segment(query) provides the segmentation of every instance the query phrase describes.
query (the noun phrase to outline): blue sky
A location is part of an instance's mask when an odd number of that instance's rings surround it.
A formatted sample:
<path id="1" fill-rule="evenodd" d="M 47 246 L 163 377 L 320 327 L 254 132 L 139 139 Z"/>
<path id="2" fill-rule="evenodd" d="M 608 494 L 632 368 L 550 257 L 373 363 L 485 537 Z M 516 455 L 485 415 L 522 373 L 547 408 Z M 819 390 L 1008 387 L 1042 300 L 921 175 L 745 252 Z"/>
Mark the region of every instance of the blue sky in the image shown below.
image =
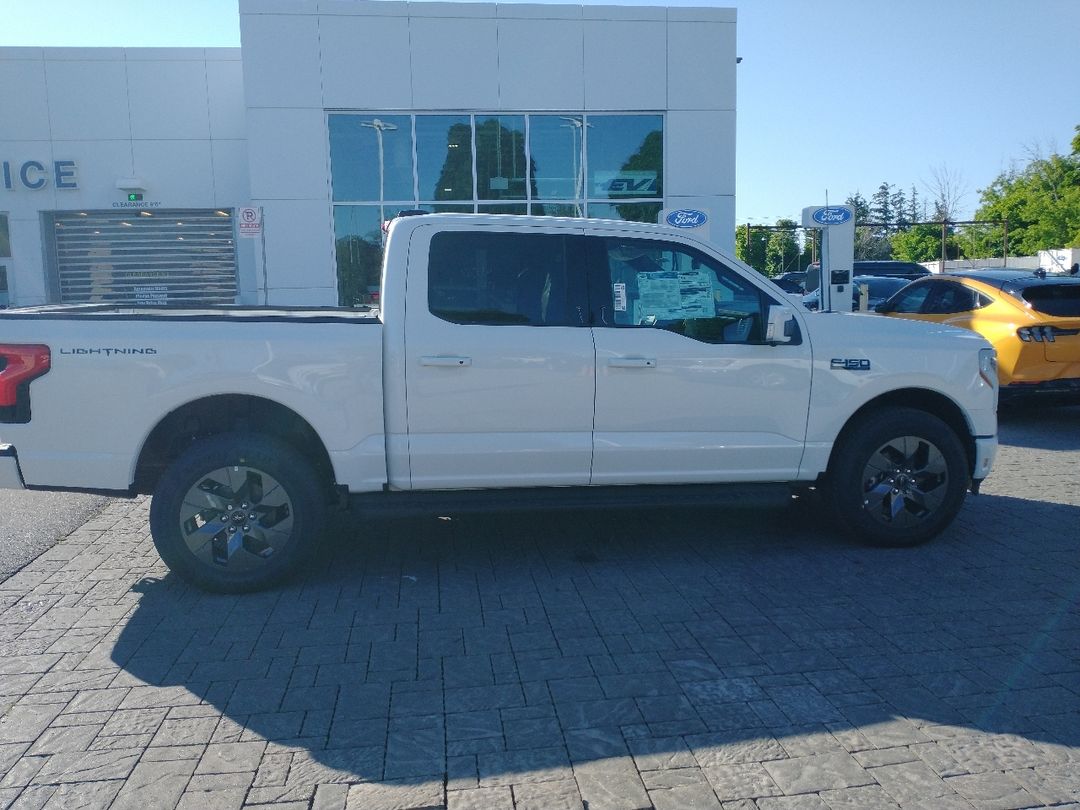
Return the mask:
<path id="1" fill-rule="evenodd" d="M 738 66 L 737 222 L 771 222 L 782 216 L 797 219 L 803 206 L 841 200 L 857 190 L 868 198 L 883 180 L 929 196 L 935 171 L 947 170 L 968 192 L 961 199 L 961 214 L 974 215 L 979 192 L 1013 161 L 1023 161 L 1034 152 L 1067 151 L 1080 117 L 1080 2 L 1070 0 L 942 0 L 731 0 L 711 3 L 696 1 L 671 4 L 736 6 L 738 13 Z M 75 46 L 234 46 L 240 44 L 236 0 L 0 0 L 0 45 Z"/>

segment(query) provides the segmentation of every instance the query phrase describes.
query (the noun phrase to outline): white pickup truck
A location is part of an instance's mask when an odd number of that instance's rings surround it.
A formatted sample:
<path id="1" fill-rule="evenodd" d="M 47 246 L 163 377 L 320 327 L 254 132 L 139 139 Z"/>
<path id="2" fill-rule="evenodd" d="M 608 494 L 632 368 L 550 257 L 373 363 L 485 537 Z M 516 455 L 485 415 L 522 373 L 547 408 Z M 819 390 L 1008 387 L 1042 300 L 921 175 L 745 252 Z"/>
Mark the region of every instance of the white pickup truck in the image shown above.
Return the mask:
<path id="1" fill-rule="evenodd" d="M 315 546 L 332 505 L 453 508 L 709 498 L 721 503 L 817 486 L 839 526 L 875 545 L 911 545 L 939 534 L 990 470 L 996 446 L 996 355 L 976 333 L 874 316 L 807 312 L 752 269 L 679 231 L 644 224 L 593 220 L 445 214 L 397 218 L 387 236 L 379 312 L 326 309 L 174 310 L 51 306 L 0 313 L 0 488 L 61 488 L 153 493 L 150 522 L 158 553 L 174 572 L 206 589 L 238 591 L 262 588 L 287 576 Z"/>

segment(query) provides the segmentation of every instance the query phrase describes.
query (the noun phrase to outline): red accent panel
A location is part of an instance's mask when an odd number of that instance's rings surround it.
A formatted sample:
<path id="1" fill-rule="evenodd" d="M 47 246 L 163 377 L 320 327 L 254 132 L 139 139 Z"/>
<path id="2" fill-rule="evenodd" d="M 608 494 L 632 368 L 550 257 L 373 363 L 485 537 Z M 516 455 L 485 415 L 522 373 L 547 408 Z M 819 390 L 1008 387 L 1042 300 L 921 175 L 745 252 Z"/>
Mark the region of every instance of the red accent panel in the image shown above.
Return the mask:
<path id="1" fill-rule="evenodd" d="M 51 366 L 51 353 L 48 346 L 37 344 L 0 344 L 0 387 L 0 407 L 12 407 L 16 405 L 19 387 L 48 372 Z"/>

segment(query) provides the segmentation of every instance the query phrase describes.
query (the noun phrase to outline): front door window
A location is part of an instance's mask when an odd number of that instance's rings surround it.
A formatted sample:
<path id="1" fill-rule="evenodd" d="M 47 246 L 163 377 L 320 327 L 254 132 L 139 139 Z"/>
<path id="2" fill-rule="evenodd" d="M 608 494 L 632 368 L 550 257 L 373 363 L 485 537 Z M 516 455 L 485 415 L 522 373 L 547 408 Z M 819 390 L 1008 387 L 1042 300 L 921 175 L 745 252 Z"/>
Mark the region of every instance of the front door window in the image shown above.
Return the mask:
<path id="1" fill-rule="evenodd" d="M 598 291 L 601 325 L 664 329 L 706 343 L 764 343 L 765 313 L 768 305 L 775 302 L 744 278 L 696 250 L 666 242 L 636 239 L 604 238 L 600 263 L 606 267 L 605 288 Z"/>

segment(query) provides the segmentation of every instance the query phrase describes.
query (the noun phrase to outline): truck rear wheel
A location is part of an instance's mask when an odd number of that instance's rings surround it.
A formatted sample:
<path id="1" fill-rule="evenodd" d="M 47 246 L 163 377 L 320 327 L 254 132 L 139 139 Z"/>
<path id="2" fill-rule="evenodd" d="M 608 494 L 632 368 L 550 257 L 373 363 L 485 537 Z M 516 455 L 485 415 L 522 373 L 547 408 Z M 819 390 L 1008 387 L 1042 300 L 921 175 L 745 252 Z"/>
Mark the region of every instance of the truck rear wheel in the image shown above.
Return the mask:
<path id="1" fill-rule="evenodd" d="M 829 469 L 825 490 L 826 504 L 842 529 L 870 545 L 892 547 L 917 545 L 933 538 L 949 525 L 961 507 L 969 484 L 969 475 L 965 453 L 959 439 L 951 428 L 935 416 L 920 410 L 899 407 L 877 412 L 855 424 L 841 439 Z"/>
<path id="2" fill-rule="evenodd" d="M 311 464 L 288 444 L 272 437 L 255 434 L 230 433 L 213 436 L 193 443 L 166 471 L 155 488 L 150 511 L 150 526 L 155 545 L 165 565 L 185 580 L 208 591 L 236 593 L 258 590 L 278 583 L 296 571 L 315 549 L 325 526 L 326 498 Z"/>

